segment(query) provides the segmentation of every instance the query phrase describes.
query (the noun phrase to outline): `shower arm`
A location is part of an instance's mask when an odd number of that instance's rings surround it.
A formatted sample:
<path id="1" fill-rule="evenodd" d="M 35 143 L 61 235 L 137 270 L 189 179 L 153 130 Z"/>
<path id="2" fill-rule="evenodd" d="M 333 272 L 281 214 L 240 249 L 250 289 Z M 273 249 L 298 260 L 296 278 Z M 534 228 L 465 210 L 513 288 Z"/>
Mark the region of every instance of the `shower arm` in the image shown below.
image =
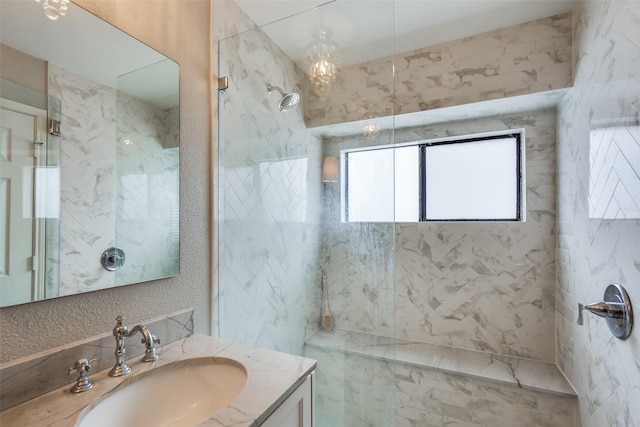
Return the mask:
<path id="1" fill-rule="evenodd" d="M 283 97 L 285 97 L 287 95 L 280 87 L 271 85 L 272 84 L 267 84 L 267 90 L 270 95 L 273 89 L 274 89 L 278 91 L 281 95 Z"/>

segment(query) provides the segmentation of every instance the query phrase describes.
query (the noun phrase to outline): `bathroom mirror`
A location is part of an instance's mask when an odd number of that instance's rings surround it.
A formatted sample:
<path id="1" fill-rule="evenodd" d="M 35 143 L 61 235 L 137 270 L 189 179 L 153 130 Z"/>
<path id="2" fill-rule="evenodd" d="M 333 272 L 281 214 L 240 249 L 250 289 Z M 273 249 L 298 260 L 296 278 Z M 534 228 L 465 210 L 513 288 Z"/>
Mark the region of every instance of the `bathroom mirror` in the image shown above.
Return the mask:
<path id="1" fill-rule="evenodd" d="M 55 21 L 46 18 L 41 3 L 23 0 L 1 0 L 0 5 L 0 99 L 2 110 L 0 123 L 0 307 L 142 282 L 177 275 L 179 271 L 179 70 L 178 64 L 75 4 L 70 4 L 66 15 Z M 121 268 L 107 270 L 100 261 L 115 261 Z M 123 256 L 114 257 L 108 248 L 119 248 Z"/>

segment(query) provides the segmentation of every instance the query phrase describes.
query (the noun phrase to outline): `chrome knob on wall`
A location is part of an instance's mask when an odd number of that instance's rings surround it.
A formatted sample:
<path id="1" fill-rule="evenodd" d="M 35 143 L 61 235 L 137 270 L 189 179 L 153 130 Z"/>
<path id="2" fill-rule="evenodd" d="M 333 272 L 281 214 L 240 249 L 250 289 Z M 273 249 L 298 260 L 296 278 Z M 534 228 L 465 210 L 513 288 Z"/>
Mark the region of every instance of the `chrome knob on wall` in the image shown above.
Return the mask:
<path id="1" fill-rule="evenodd" d="M 613 335 L 618 338 L 623 340 L 629 337 L 633 324 L 633 312 L 631 303 L 625 288 L 618 284 L 611 284 L 606 289 L 604 295 L 604 301 L 595 302 L 585 305 L 578 303 L 578 309 L 579 311 L 577 323 L 583 326 L 583 310 L 586 310 L 606 319 L 608 327 Z"/>
<path id="2" fill-rule="evenodd" d="M 103 252 L 101 256 L 101 263 L 104 268 L 109 271 L 116 271 L 123 267 L 126 258 L 123 250 L 115 247 L 111 247 Z"/>

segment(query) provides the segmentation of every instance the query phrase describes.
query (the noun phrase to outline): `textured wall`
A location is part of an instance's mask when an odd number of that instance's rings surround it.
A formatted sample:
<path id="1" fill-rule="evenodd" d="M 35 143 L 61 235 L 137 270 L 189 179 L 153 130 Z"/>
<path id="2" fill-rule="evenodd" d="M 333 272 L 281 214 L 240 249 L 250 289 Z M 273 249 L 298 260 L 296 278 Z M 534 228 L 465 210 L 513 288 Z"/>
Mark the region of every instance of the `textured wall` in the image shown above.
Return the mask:
<path id="1" fill-rule="evenodd" d="M 59 345 L 111 330 L 116 314 L 123 312 L 131 324 L 188 307 L 195 308 L 195 331 L 206 333 L 210 332 L 211 306 L 210 277 L 211 260 L 210 241 L 210 177 L 209 32 L 210 5 L 208 0 L 195 0 L 186 2 L 141 0 L 132 2 L 121 0 L 82 1 L 78 3 L 178 62 L 180 66 L 181 96 L 181 174 L 180 273 L 179 277 L 18 306 L 0 309 L 0 361 L 6 361 Z"/>
<path id="2" fill-rule="evenodd" d="M 584 1 L 579 3 L 575 32 L 576 64 L 575 86 L 565 98 L 559 107 L 558 208 L 557 363 L 578 391 L 582 426 L 587 427 L 606 425 L 632 427 L 640 426 L 640 341 L 638 317 L 640 307 L 640 219 L 590 218 L 589 201 L 590 182 L 595 183 L 597 175 L 590 175 L 590 130 L 625 125 L 635 128 L 635 137 L 625 139 L 629 155 L 626 159 L 618 153 L 618 165 L 607 172 L 611 176 L 623 176 L 625 165 L 632 170 L 631 175 L 640 176 L 640 138 L 637 131 L 640 120 L 640 44 L 640 1 Z M 631 337 L 624 341 L 614 338 L 602 318 L 586 313 L 583 327 L 576 324 L 578 302 L 586 303 L 601 300 L 606 286 L 616 282 L 625 286 L 633 303 L 636 321 Z M 640 190 L 632 181 L 628 189 L 636 194 Z"/>
<path id="3" fill-rule="evenodd" d="M 220 74 L 229 76 L 229 89 L 219 96 L 220 122 L 218 142 L 219 168 L 218 172 L 219 210 L 217 219 L 219 252 L 218 290 L 221 299 L 218 306 L 219 334 L 223 338 L 300 354 L 305 337 L 319 327 L 319 283 L 321 143 L 305 129 L 302 105 L 289 112 L 279 112 L 280 93 L 267 93 L 267 82 L 288 91 L 295 90 L 301 92 L 304 87 L 304 74 L 259 28 L 225 39 L 220 42 Z"/>
<path id="4" fill-rule="evenodd" d="M 564 14 L 497 30 L 414 51 L 396 54 L 394 58 L 384 58 L 342 68 L 337 72 L 337 80 L 328 98 L 321 99 L 310 92 L 306 108 L 306 120 L 309 127 L 361 120 L 367 115 L 386 116 L 428 110 L 569 87 L 572 81 L 571 14 Z M 392 79 L 392 65 L 395 66 L 395 83 Z"/>

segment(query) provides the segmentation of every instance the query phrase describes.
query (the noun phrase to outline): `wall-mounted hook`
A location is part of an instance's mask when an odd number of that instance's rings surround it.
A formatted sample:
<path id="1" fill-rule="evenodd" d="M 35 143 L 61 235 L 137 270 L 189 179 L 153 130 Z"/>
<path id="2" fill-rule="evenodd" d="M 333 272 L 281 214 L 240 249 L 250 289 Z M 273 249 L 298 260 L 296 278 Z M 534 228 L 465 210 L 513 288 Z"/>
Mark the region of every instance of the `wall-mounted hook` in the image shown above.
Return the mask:
<path id="1" fill-rule="evenodd" d="M 629 337 L 633 324 L 633 312 L 631 303 L 628 294 L 622 286 L 617 284 L 611 284 L 606 289 L 604 295 L 604 301 L 600 301 L 585 305 L 578 303 L 578 309 L 579 311 L 577 323 L 583 325 L 583 311 L 584 309 L 606 319 L 608 327 L 613 335 L 618 338 L 623 340 Z"/>
<path id="2" fill-rule="evenodd" d="M 223 92 L 227 90 L 229 86 L 228 77 L 226 76 L 225 76 L 218 78 L 217 82 L 218 90 L 218 91 Z"/>

